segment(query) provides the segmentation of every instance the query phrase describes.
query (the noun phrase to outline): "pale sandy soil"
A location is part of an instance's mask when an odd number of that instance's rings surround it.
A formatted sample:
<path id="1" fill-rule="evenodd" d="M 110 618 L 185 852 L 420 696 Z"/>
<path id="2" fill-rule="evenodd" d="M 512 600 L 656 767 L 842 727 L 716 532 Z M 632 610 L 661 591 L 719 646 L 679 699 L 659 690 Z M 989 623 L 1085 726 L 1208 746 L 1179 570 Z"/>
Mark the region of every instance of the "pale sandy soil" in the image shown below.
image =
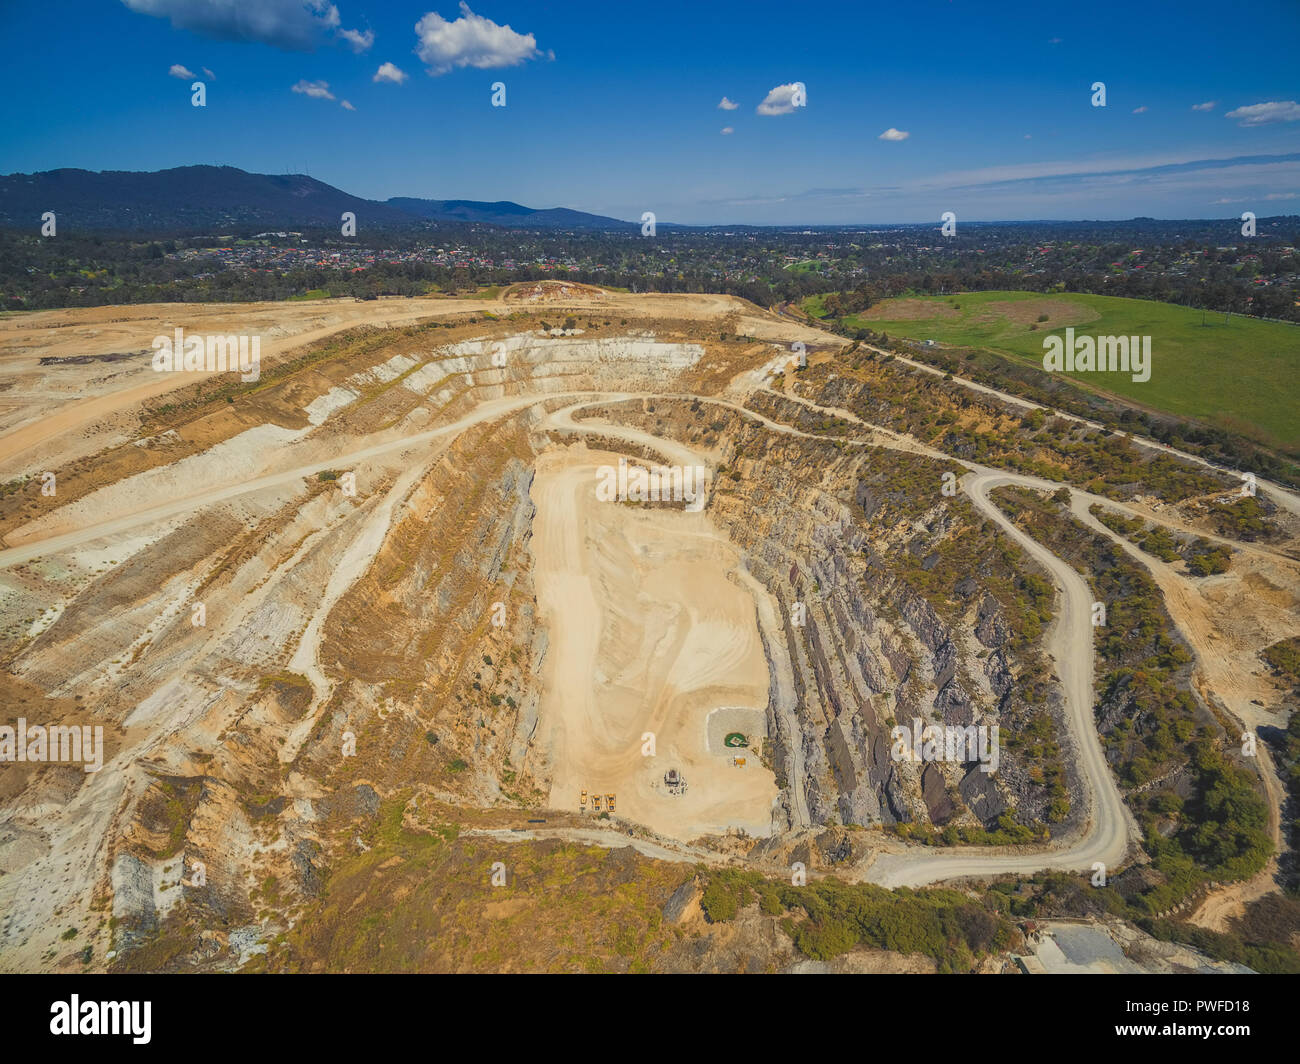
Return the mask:
<path id="1" fill-rule="evenodd" d="M 1247 731 L 1254 732 L 1261 726 L 1285 727 L 1287 714 L 1282 710 L 1283 690 L 1259 655 L 1260 649 L 1300 631 L 1300 563 L 1268 550 L 1241 545 L 1227 573 L 1205 578 L 1190 577 L 1105 528 L 1087 511 L 1086 500 L 1075 499 L 1072 506 L 1075 517 L 1115 542 L 1150 573 L 1159 588 L 1171 617 L 1196 654 L 1194 681 L 1202 698 L 1218 700 Z M 1188 919 L 1194 924 L 1216 931 L 1227 931 L 1229 919 L 1243 914 L 1247 905 L 1276 890 L 1277 858 L 1275 854 L 1256 877 L 1210 892 Z M 1267 745 L 1257 739 L 1256 747 L 1261 779 L 1267 795 L 1270 832 L 1278 849 L 1284 846 L 1280 813 L 1286 793 Z"/>
<path id="2" fill-rule="evenodd" d="M 548 735 L 554 771 L 550 806 L 578 810 L 580 791 L 617 795 L 616 813 L 680 840 L 740 827 L 753 836 L 770 833 L 775 779 L 750 751 L 745 768 L 732 767 L 731 757 L 708 752 L 705 720 L 719 706 L 751 707 L 761 716 L 766 707 L 769 675 L 758 634 L 754 597 L 730 578 L 740 562 L 736 552 L 704 514 L 645 509 L 596 500 L 597 467 L 616 464 L 618 455 L 579 448 L 554 450 L 539 459 L 532 494 L 537 510 L 533 548 L 539 609 L 551 635 L 544 671 L 540 728 Z M 688 783 L 685 795 L 669 795 L 661 780 L 668 767 L 677 767 Z M 642 756 L 643 733 L 655 733 L 656 757 Z"/>
<path id="3" fill-rule="evenodd" d="M 1276 859 L 1272 859 L 1262 872 L 1248 880 L 1231 884 L 1207 895 L 1205 899 L 1187 919 L 1192 924 L 1218 932 L 1229 932 L 1231 920 L 1244 914 L 1246 906 L 1279 889 L 1275 880 L 1277 869 Z"/>
<path id="4" fill-rule="evenodd" d="M 396 327 L 424 321 L 466 318 L 488 312 L 500 316 L 537 307 L 495 299 L 424 298 L 359 302 L 349 299 L 291 302 L 212 304 L 151 304 L 44 311 L 0 317 L 0 443 L 0 482 L 85 455 L 130 438 L 136 425 L 131 416 L 144 403 L 205 378 L 205 373 L 156 373 L 151 367 L 153 338 L 181 327 L 188 334 L 261 335 L 262 372 L 311 342 L 357 326 Z M 750 334 L 764 339 L 789 340 L 808 335 L 808 328 L 776 319 L 733 297 L 716 295 L 629 295 L 605 292 L 598 298 L 585 297 L 577 285 L 578 296 L 558 301 L 560 309 L 586 310 L 639 322 L 664 318 L 693 321 L 735 316 Z M 41 359 L 89 359 L 94 360 L 40 365 Z M 106 361 L 109 355 L 130 356 Z"/>
<path id="5" fill-rule="evenodd" d="M 187 335 L 260 335 L 262 372 L 298 347 L 361 323 L 398 326 L 433 316 L 439 307 L 448 315 L 449 301 L 419 300 L 357 302 L 351 299 L 314 302 L 231 304 L 157 304 L 35 312 L 0 320 L 0 373 L 11 387 L 0 393 L 0 470 L 6 477 L 23 470 L 22 458 L 43 443 L 90 429 L 82 453 L 89 453 L 110 442 L 119 416 L 144 402 L 207 377 L 206 373 L 157 373 L 151 368 L 153 338 L 183 328 Z M 40 359 L 69 359 L 127 353 L 133 357 L 116 361 L 65 362 L 42 366 Z M 450 310 L 470 311 L 476 308 L 467 301 L 450 304 Z"/>
<path id="6" fill-rule="evenodd" d="M 66 798 L 53 772 L 13 810 L 0 837 L 0 904 L 17 922 L 0 936 L 0 965 L 29 971 L 95 886 L 106 888 L 108 851 L 119 849 L 132 804 L 157 772 L 199 775 L 195 752 L 231 753 L 217 738 L 237 721 L 251 731 L 277 724 L 247 679 L 248 670 L 304 672 L 314 687 L 314 708 L 284 734 L 281 757 L 293 758 L 333 683 L 317 660 L 320 638 L 341 595 L 370 569 L 408 489 L 460 432 L 485 420 L 519 415 L 545 398 L 564 401 L 537 424 L 570 439 L 585 431 L 660 451 L 669 462 L 712 464 L 713 458 L 631 428 L 582 421 L 595 394 L 539 375 L 508 396 L 477 367 L 479 405 L 443 411 L 439 399 L 449 373 L 470 379 L 467 349 L 444 366 L 429 364 L 403 381 L 428 400 L 407 422 L 330 433 L 350 412 L 364 382 L 350 380 L 303 397 L 305 428 L 254 427 L 169 466 L 125 477 L 14 529 L 0 553 L 0 592 L 17 595 L 29 579 L 56 593 L 36 603 L 27 631 L 44 634 L 18 655 L 13 671 L 53 694 L 82 694 L 123 731 L 103 772 Z M 708 715 L 721 707 L 765 712 L 774 669 L 778 720 L 797 713 L 788 659 L 765 660 L 759 631 L 777 632 L 775 608 L 708 514 L 597 502 L 595 469 L 618 455 L 553 444 L 536 465 L 533 557 L 538 607 L 548 638 L 537 745 L 551 771 L 551 805 L 576 812 L 580 789 L 618 794 L 617 814 L 678 841 L 741 827 L 753 836 L 770 833 L 777 785 L 751 749 L 743 770 L 708 748 Z M 22 315 L 0 320 L 0 481 L 132 438 L 142 402 L 194 381 L 193 374 L 153 374 L 146 353 L 153 336 L 181 324 L 187 332 L 262 333 L 264 368 L 308 342 L 360 324 L 393 325 L 526 308 L 491 300 L 423 300 L 107 308 Z M 1226 576 L 1195 582 L 1158 563 L 1151 565 L 1174 618 L 1198 653 L 1197 679 L 1247 725 L 1277 723 L 1278 691 L 1256 656 L 1259 647 L 1300 629 L 1300 568 L 1266 548 L 1245 548 Z M 1127 841 L 1126 813 L 1110 807 L 1106 766 L 1087 759 L 1084 771 L 1104 792 L 1081 844 L 1054 855 L 910 852 L 876 868 L 846 870 L 849 877 L 917 883 L 959 875 L 1073 866 L 1100 855 L 1112 863 Z M 703 340 L 721 327 L 783 345 L 820 334 L 723 296 L 607 295 L 558 305 L 630 321 L 624 332 L 639 344 L 661 322 L 698 323 Z M 176 623 L 214 558 L 172 568 L 156 547 L 163 533 L 212 514 L 251 528 L 281 507 L 293 508 L 255 555 L 207 591 L 208 629 Z M 95 582 L 138 553 L 161 576 L 146 595 L 88 613 L 77 597 L 100 594 Z M 1053 648 L 1077 681 L 1068 692 L 1077 730 L 1091 730 L 1089 634 L 1063 630 Z M 606 364 L 601 402 L 685 393 L 683 351 L 664 347 L 657 392 L 628 383 Z M 789 358 L 775 349 L 746 363 L 718 402 L 777 432 L 806 435 L 739 407 L 739 401 Z M 1208 901 L 1197 920 L 1216 927 L 1266 886 L 1261 879 Z M 326 468 L 356 470 L 360 499 L 306 493 L 315 472 Z M 1087 597 L 1072 573 L 1040 548 L 1034 552 L 1066 588 L 1063 613 L 1080 614 Z M 917 442 L 859 424 L 857 441 L 935 455 Z M 968 464 L 971 487 L 1001 482 L 1056 486 Z M 669 766 L 686 775 L 687 793 L 670 797 L 661 782 Z M 126 359 L 39 366 L 39 359 L 118 354 Z M 286 791 L 305 796 L 311 783 L 299 773 L 286 782 Z M 529 362 L 553 357 L 524 336 Z M 641 756 L 644 732 L 656 734 L 657 756 Z M 1277 779 L 1264 764 L 1272 806 L 1280 802 Z M 994 522 L 1001 516 L 977 491 L 972 497 Z M 796 787 L 795 820 L 806 825 L 808 812 Z M 80 604 L 83 612 L 70 631 L 62 612 Z M 402 366 L 366 370 L 386 381 Z M 1075 491 L 1080 509 L 1096 499 Z"/>
<path id="7" fill-rule="evenodd" d="M 1168 611 L 1197 656 L 1197 676 L 1202 688 L 1213 692 L 1235 716 L 1252 729 L 1262 725 L 1284 726 L 1286 720 L 1278 714 L 1279 688 L 1258 653 L 1264 646 L 1300 632 L 1300 563 L 1268 551 L 1244 549 L 1234 554 L 1229 572 L 1206 578 L 1190 577 L 1105 528 L 1087 510 L 1088 499 L 1075 495 L 1071 510 L 1077 519 L 1120 545 L 1127 555 L 1148 570 L 1162 592 Z M 1161 522 L 1163 514 L 1150 518 Z"/>

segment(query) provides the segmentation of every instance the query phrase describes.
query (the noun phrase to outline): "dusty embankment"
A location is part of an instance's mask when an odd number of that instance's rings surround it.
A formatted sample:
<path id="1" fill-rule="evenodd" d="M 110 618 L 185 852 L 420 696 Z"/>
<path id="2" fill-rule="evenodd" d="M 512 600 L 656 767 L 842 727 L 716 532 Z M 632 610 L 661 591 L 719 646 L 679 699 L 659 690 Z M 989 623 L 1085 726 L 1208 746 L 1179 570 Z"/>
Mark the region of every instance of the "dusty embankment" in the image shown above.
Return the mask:
<path id="1" fill-rule="evenodd" d="M 740 841 L 691 842 L 738 828 L 773 845 L 753 858 L 766 869 L 789 837 L 839 824 L 992 822 L 1013 798 L 1035 816 L 1048 807 L 1048 792 L 1010 755 L 996 781 L 964 766 L 899 765 L 889 756 L 888 721 L 917 713 L 956 723 L 1058 718 L 1079 751 L 1077 829 L 1055 849 L 936 851 L 871 834 L 887 852 L 841 873 L 892 884 L 1121 862 L 1132 830 L 1092 728 L 1091 630 L 1080 576 L 1010 524 L 985 497 L 993 484 L 1057 485 L 964 462 L 831 408 L 811 410 L 828 429 L 809 432 L 748 406 L 783 355 L 765 342 L 716 340 L 720 332 L 782 343 L 819 334 L 726 297 L 634 297 L 584 291 L 538 307 L 572 309 L 578 329 L 543 334 L 529 291 L 501 301 L 424 300 L 267 308 L 203 308 L 186 329 L 284 330 L 264 351 L 267 368 L 298 367 L 229 403 L 192 396 L 160 415 L 139 357 L 103 362 L 77 392 L 85 363 L 38 364 L 40 358 L 112 353 L 180 314 L 180 308 L 135 308 L 116 324 L 98 310 L 0 321 L 0 376 L 44 405 L 0 413 L 0 451 L 12 476 L 52 467 L 67 490 L 46 500 L 31 486 L 5 517 L 0 609 L 8 703 L 30 718 L 102 724 L 109 739 L 104 769 L 11 765 L 0 788 L 0 967 L 29 971 L 103 966 L 108 950 L 161 949 L 176 928 L 188 963 L 235 968 L 272 942 L 329 875 L 365 849 L 357 825 L 406 794 L 466 809 L 578 813 L 581 792 L 617 795 L 615 821 L 653 828 L 657 858 L 741 860 Z M 1008 633 L 1020 563 L 1002 559 L 1010 541 L 1062 590 L 1047 647 L 1058 682 L 1032 706 L 1020 683 L 1029 667 Z M 709 467 L 706 508 L 598 500 L 600 469 L 620 459 Z M 1250 641 L 1295 607 L 1279 598 L 1234 626 L 1231 658 L 1217 663 L 1213 602 L 1250 612 L 1243 584 L 1206 584 L 1176 616 L 1203 616 L 1207 685 L 1228 684 Z M 953 503 L 937 492 L 940 473 L 973 470 Z M 1261 548 L 1240 571 L 1269 580 L 1271 557 Z M 734 729 L 751 744 L 742 755 L 718 742 Z M 1235 713 L 1239 697 L 1264 691 L 1255 681 L 1228 692 Z M 333 345 L 299 367 L 302 344 Z M 683 793 L 666 793 L 670 767 L 686 778 Z"/>

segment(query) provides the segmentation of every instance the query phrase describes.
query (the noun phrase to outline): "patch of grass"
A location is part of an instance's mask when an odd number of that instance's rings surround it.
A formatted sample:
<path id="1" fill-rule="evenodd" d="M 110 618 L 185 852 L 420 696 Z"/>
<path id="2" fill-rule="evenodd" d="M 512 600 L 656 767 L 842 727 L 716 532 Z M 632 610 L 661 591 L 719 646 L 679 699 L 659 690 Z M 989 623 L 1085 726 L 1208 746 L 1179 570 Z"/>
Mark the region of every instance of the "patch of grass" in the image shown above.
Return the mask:
<path id="1" fill-rule="evenodd" d="M 1044 294 L 1008 291 L 964 292 L 956 315 L 948 297 L 934 296 L 884 300 L 864 312 L 844 319 L 848 327 L 881 330 L 891 335 L 992 350 L 1042 367 L 1044 337 L 1063 333 L 1065 324 L 1072 324 L 1079 335 L 1152 336 L 1151 379 L 1136 383 L 1125 373 L 1065 374 L 1083 387 L 1107 390 L 1147 407 L 1252 436 L 1262 442 L 1300 453 L 1300 421 L 1294 414 L 1300 403 L 1300 327 L 1239 316 L 1203 315 L 1201 311 L 1153 301 L 1075 293 Z M 1028 328 L 1041 307 L 1049 315 L 1038 331 Z M 1054 325 L 1066 307 L 1069 320 Z"/>
<path id="2" fill-rule="evenodd" d="M 653 861 L 633 852 L 547 840 L 499 846 L 465 838 L 434 823 L 426 834 L 403 825 L 404 801 L 387 803 L 369 840 L 371 852 L 348 855 L 331 868 L 321 894 L 267 960 L 271 971 L 440 972 L 534 971 L 564 972 L 648 970 L 676 936 L 662 921 L 661 909 L 689 872 L 680 865 Z M 491 886 L 490 866 L 499 859 L 508 866 L 507 886 Z"/>
<path id="3" fill-rule="evenodd" d="M 1290 683 L 1300 684 L 1300 637 L 1292 637 L 1274 643 L 1261 652 L 1262 657 L 1276 673 Z"/>

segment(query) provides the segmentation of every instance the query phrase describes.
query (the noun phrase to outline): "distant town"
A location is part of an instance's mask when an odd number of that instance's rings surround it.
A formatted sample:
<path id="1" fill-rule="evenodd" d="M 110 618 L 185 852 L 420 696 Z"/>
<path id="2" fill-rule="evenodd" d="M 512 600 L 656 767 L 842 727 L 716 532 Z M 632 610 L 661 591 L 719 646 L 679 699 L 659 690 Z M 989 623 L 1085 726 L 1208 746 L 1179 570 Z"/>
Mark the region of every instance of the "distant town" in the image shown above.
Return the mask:
<path id="1" fill-rule="evenodd" d="M 661 228 L 651 239 L 622 231 L 509 229 L 494 225 L 433 223 L 340 237 L 338 230 L 232 227 L 230 231 L 119 236 L 66 233 L 55 242 L 12 230 L 0 232 L 0 306 L 12 310 L 125 302 L 206 301 L 448 293 L 556 276 L 639 292 L 725 292 L 767 307 L 823 296 L 831 318 L 907 292 L 938 294 L 1006 288 L 1119 295 L 1281 320 L 1300 321 L 1300 218 L 1262 219 L 1257 237 L 1242 238 L 1236 220 L 968 224 L 946 238 L 937 225 L 827 228 Z"/>

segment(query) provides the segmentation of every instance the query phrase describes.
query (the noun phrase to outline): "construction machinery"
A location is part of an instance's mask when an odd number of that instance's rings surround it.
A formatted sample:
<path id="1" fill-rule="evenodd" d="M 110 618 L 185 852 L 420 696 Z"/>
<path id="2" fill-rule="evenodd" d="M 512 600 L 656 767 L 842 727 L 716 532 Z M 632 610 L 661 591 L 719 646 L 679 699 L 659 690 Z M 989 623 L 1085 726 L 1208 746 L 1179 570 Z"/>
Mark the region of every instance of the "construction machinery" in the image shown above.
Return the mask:
<path id="1" fill-rule="evenodd" d="M 612 813 L 615 809 L 615 799 L 616 797 L 614 793 L 608 793 L 606 796 L 608 810 Z"/>
<path id="2" fill-rule="evenodd" d="M 585 807 L 587 803 L 588 793 L 586 789 L 582 789 L 580 795 L 580 805 Z"/>
<path id="3" fill-rule="evenodd" d="M 601 797 L 598 793 L 592 795 L 592 807 L 593 811 L 599 811 L 601 807 Z"/>

